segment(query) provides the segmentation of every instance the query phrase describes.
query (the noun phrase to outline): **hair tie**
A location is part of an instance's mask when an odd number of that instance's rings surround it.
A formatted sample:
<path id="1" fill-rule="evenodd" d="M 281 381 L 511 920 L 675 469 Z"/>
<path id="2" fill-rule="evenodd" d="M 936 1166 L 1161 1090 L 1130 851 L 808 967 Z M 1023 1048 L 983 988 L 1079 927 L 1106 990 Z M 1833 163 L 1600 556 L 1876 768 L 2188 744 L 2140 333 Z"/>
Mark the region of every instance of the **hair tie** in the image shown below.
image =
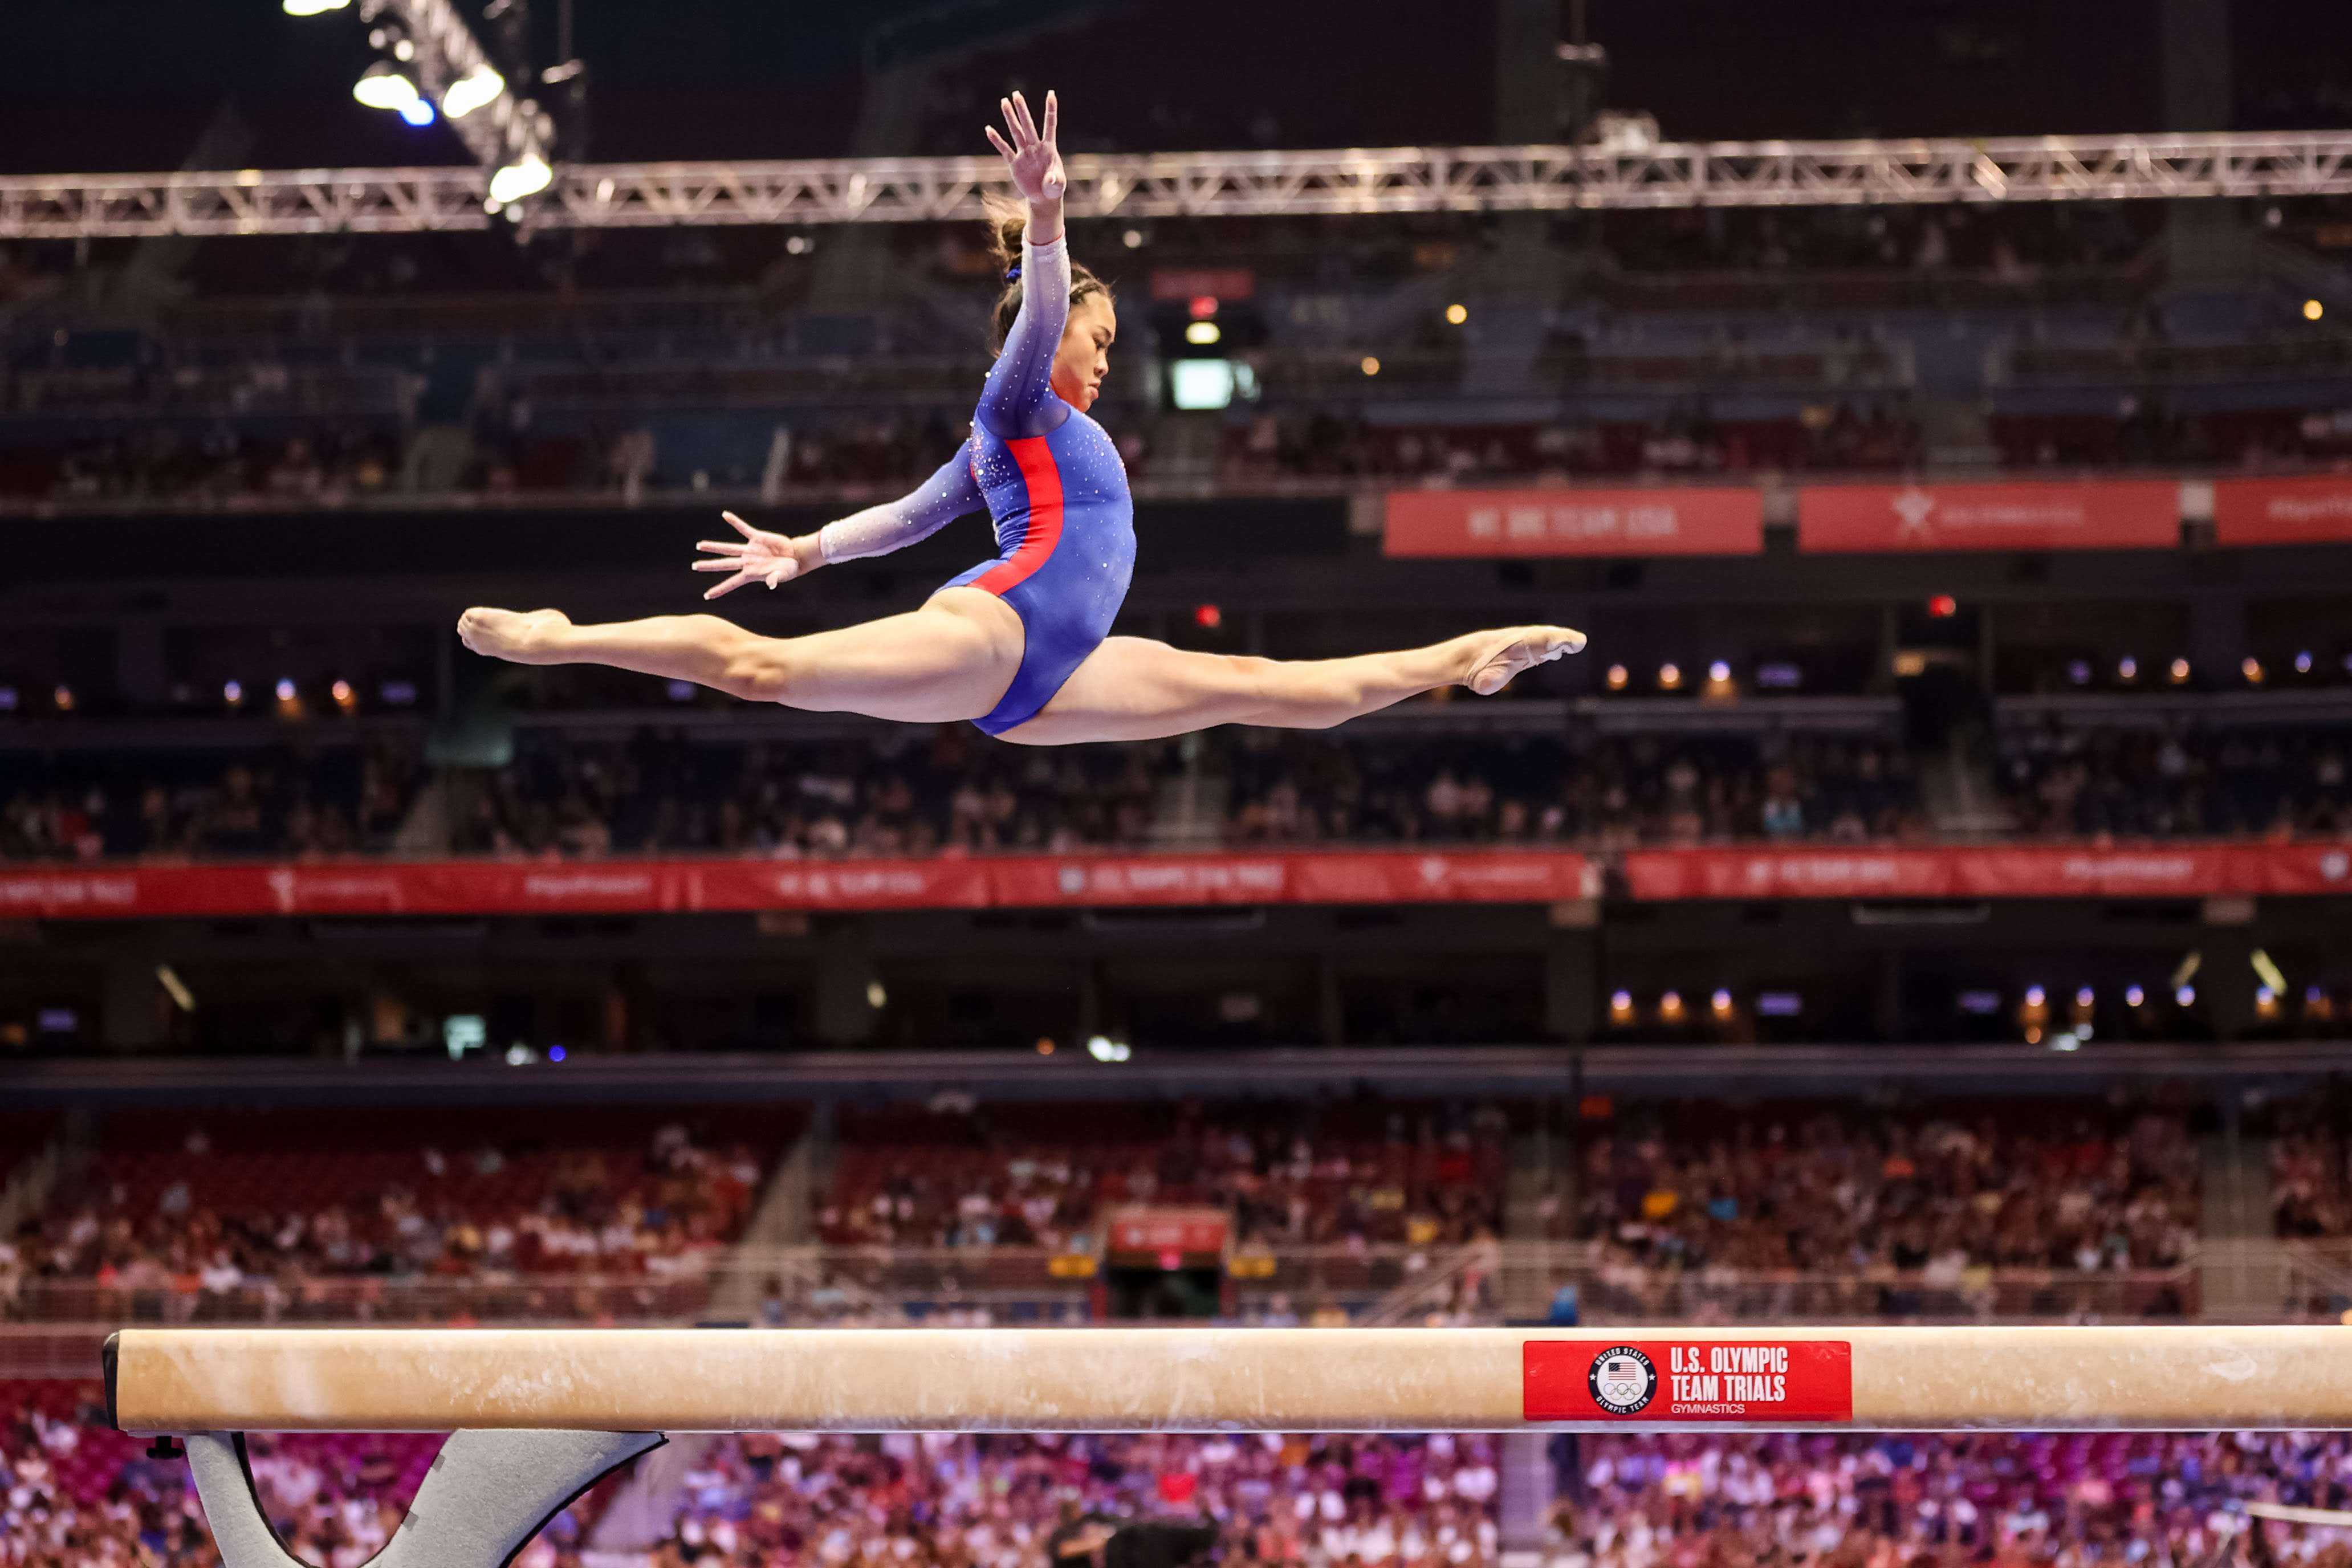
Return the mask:
<path id="1" fill-rule="evenodd" d="M 1008 283 L 1016 283 L 1020 281 L 1022 275 L 1022 264 L 1016 260 L 1004 273 L 1004 280 Z"/>

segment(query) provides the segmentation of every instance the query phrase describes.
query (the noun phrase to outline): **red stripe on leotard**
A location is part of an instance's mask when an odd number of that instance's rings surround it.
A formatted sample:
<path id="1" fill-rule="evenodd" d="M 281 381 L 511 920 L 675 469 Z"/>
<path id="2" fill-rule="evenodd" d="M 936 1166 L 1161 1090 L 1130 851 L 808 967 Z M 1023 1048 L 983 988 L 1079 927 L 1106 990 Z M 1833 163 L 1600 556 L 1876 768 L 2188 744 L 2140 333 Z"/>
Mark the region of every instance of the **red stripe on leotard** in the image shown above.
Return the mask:
<path id="1" fill-rule="evenodd" d="M 972 581 L 971 586 L 999 595 L 1027 580 L 1046 562 L 1060 540 L 1064 520 L 1064 497 L 1057 466 L 1048 448 L 1047 436 L 1009 440 L 1004 444 L 1022 473 L 1031 508 L 1022 541 L 1011 556 Z"/>

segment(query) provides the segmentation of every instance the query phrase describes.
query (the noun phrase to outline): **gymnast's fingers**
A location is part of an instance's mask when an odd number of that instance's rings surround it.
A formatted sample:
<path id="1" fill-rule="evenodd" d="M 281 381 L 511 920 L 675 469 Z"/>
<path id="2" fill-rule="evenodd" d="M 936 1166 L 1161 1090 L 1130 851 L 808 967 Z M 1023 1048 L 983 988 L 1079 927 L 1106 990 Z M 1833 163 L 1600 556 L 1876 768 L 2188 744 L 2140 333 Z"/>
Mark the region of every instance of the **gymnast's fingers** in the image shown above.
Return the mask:
<path id="1" fill-rule="evenodd" d="M 1016 90 L 1012 96 L 1012 106 L 1019 117 L 1019 122 L 1027 141 L 1034 141 L 1037 140 L 1037 127 L 1023 94 Z"/>
<path id="2" fill-rule="evenodd" d="M 703 595 L 706 601 L 717 599 L 749 581 L 754 574 L 747 568 L 740 570 L 728 580 L 714 586 Z"/>
<path id="3" fill-rule="evenodd" d="M 1010 98 L 1000 99 L 1000 109 L 1015 147 L 1025 149 L 1026 142 L 1020 119 Z"/>
<path id="4" fill-rule="evenodd" d="M 1050 89 L 1046 94 L 1042 140 L 1050 144 L 1055 142 L 1057 131 L 1058 110 L 1056 94 Z"/>
<path id="5" fill-rule="evenodd" d="M 691 570 L 698 571 L 731 571 L 751 570 L 750 565 L 741 557 L 725 557 L 711 559 L 698 559 L 691 563 Z"/>
<path id="6" fill-rule="evenodd" d="M 746 553 L 751 547 L 748 542 L 738 542 L 705 540 L 698 542 L 697 549 L 719 555 L 732 557 L 739 557 Z"/>
<path id="7" fill-rule="evenodd" d="M 985 133 L 992 143 L 1002 155 L 1009 162 L 1016 157 L 1013 148 L 1008 145 L 993 126 L 984 127 Z"/>
<path id="8" fill-rule="evenodd" d="M 731 525 L 748 539 L 754 538 L 757 531 L 730 511 L 722 511 L 722 517 Z"/>

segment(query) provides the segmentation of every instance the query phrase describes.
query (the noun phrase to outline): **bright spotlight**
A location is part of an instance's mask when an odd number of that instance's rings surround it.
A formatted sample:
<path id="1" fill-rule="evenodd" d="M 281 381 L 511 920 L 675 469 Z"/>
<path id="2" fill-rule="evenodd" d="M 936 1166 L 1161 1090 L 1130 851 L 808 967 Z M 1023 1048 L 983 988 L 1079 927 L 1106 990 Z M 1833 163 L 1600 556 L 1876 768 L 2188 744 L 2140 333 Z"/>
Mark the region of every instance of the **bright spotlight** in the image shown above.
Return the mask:
<path id="1" fill-rule="evenodd" d="M 371 65 L 353 86 L 352 94 L 356 100 L 368 107 L 400 112 L 418 99 L 418 92 L 414 83 L 389 62 L 378 61 Z"/>
<path id="2" fill-rule="evenodd" d="M 488 193 L 490 200 L 502 204 L 513 202 L 543 190 L 551 183 L 552 174 L 550 167 L 539 155 L 531 154 L 497 171 L 491 179 Z"/>
<path id="3" fill-rule="evenodd" d="M 351 0 L 283 0 L 282 7 L 287 16 L 304 16 L 319 15 L 329 11 L 345 8 Z"/>
<path id="4" fill-rule="evenodd" d="M 486 64 L 478 64 L 451 85 L 444 93 L 440 111 L 450 120 L 458 120 L 496 99 L 505 89 L 504 78 Z"/>
<path id="5" fill-rule="evenodd" d="M 400 118 L 410 126 L 421 128 L 432 124 L 436 118 L 436 112 L 430 101 L 421 96 L 400 107 L 397 112 Z"/>

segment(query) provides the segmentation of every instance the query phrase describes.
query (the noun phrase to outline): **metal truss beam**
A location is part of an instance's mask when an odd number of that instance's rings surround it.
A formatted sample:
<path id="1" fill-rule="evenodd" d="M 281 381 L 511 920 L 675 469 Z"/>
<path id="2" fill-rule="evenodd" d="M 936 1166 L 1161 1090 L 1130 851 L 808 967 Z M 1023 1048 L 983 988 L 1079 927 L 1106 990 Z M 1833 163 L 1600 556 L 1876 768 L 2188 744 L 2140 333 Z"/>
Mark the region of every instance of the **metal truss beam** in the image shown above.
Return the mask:
<path id="1" fill-rule="evenodd" d="M 2352 193 L 2352 131 L 1895 141 L 1663 143 L 1641 152 L 1558 146 L 1081 155 L 1069 159 L 1072 215 L 1115 218 L 1839 205 L 2301 196 Z M 499 220 L 486 210 L 488 171 L 453 167 L 0 178 L 0 238 L 478 230 Z M 1006 189 L 993 157 L 562 166 L 551 188 L 513 216 L 534 228 L 915 222 L 977 217 L 984 193 Z"/>

